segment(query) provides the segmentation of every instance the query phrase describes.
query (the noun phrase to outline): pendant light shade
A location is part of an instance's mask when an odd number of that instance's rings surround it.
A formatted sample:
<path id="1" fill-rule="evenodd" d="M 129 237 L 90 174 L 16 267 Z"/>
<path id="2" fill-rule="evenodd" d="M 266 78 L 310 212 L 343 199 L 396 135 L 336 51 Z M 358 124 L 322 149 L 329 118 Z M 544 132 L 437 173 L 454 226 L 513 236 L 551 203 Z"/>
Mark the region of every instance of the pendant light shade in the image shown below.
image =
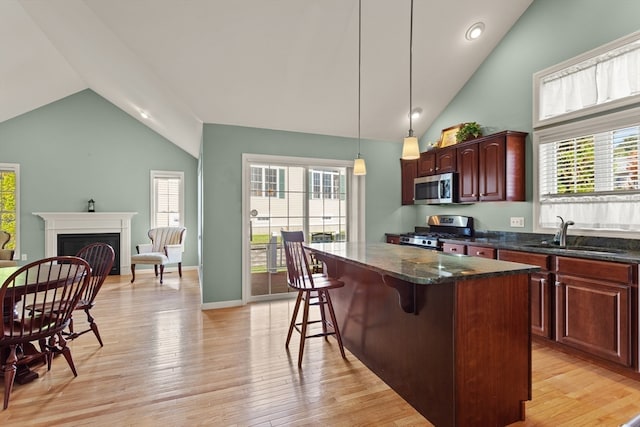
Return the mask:
<path id="1" fill-rule="evenodd" d="M 410 27 L 409 72 L 409 129 L 407 137 L 404 138 L 402 154 L 401 158 L 404 160 L 414 160 L 419 158 L 420 156 L 418 140 L 414 135 L 412 127 L 412 111 L 413 113 L 412 104 L 412 51 L 413 29 L 413 0 L 411 0 L 410 21 Z"/>
<path id="2" fill-rule="evenodd" d="M 401 156 L 403 160 L 414 160 L 419 158 L 420 154 L 418 140 L 415 136 L 411 135 L 404 138 L 402 156 Z"/>
<path id="3" fill-rule="evenodd" d="M 358 23 L 359 27 L 358 40 L 358 153 L 357 157 L 354 161 L 353 172 L 354 175 L 366 175 L 366 169 L 365 160 L 361 158 L 360 153 L 360 147 L 361 139 L 360 135 L 361 109 L 361 1 L 363 0 L 359 0 L 359 12 Z"/>
<path id="4" fill-rule="evenodd" d="M 354 175 L 366 175 L 366 167 L 365 160 L 361 158 L 356 158 L 354 161 L 354 167 L 353 171 Z"/>

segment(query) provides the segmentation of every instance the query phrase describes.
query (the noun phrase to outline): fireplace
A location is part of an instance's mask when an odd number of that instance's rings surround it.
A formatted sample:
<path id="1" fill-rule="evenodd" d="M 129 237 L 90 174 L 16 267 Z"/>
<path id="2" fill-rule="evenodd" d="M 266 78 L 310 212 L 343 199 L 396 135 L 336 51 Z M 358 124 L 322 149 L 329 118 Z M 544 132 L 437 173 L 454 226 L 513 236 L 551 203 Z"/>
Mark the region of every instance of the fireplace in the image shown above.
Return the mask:
<path id="1" fill-rule="evenodd" d="M 58 234 L 57 239 L 57 256 L 70 255 L 75 255 L 84 247 L 90 244 L 99 242 L 108 244 L 114 249 L 115 255 L 114 263 L 109 274 L 112 275 L 120 275 L 120 233 L 88 233 L 86 234 Z"/>
<path id="2" fill-rule="evenodd" d="M 113 266 L 118 268 L 120 274 L 130 271 L 131 245 L 131 219 L 137 212 L 61 212 L 55 213 L 47 212 L 33 214 L 44 218 L 45 227 L 45 257 L 62 255 L 59 250 L 58 236 L 79 236 L 80 241 L 86 239 L 87 235 L 100 236 L 118 234 L 119 243 L 106 242 L 113 246 L 116 253 L 116 259 Z M 77 250 L 68 249 L 75 255 Z M 95 239 L 90 242 L 100 241 Z"/>

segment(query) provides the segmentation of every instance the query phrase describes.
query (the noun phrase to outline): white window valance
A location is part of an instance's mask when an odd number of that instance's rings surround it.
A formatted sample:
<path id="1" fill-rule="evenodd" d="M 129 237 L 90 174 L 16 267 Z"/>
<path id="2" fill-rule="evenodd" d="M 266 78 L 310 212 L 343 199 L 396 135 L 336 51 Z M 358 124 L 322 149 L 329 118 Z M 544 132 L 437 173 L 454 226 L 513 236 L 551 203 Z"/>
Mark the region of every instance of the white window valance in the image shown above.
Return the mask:
<path id="1" fill-rule="evenodd" d="M 534 74 L 534 128 L 589 115 L 605 110 L 640 102 L 640 32 L 638 32 L 567 61 Z"/>

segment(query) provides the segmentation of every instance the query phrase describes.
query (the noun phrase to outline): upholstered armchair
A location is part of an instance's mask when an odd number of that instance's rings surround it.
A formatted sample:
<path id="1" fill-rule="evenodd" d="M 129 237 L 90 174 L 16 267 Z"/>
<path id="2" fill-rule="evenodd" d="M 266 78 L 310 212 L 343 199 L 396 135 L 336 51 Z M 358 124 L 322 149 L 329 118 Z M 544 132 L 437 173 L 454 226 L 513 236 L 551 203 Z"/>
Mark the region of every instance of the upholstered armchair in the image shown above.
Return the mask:
<path id="1" fill-rule="evenodd" d="M 151 243 L 136 245 L 137 253 L 131 257 L 131 269 L 132 275 L 131 284 L 135 279 L 135 266 L 138 264 L 153 264 L 156 277 L 158 276 L 158 266 L 160 271 L 160 283 L 163 284 L 163 278 L 164 266 L 168 264 L 177 264 L 178 268 L 179 276 L 182 277 L 182 257 L 184 240 L 186 233 L 186 228 L 182 227 L 163 227 L 151 229 L 148 233 Z"/>
<path id="2" fill-rule="evenodd" d="M 0 231 L 0 267 L 5 267 L 16 266 L 17 262 L 13 260 L 14 256 L 14 250 L 10 249 L 4 249 L 5 245 L 7 244 L 11 237 L 10 233 L 4 231 Z"/>

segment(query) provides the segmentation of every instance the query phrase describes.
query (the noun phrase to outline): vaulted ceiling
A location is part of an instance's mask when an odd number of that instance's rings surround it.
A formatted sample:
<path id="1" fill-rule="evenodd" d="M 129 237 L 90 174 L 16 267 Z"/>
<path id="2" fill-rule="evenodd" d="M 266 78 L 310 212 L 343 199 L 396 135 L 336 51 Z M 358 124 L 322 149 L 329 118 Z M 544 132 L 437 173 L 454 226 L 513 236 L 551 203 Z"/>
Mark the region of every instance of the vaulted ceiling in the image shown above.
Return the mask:
<path id="1" fill-rule="evenodd" d="M 202 134 L 202 123 L 215 123 L 351 137 L 358 137 L 358 0 L 0 0 L 0 123 L 88 87 L 197 158 Z M 449 1 L 415 0 L 413 44 L 413 107 L 424 111 L 412 126 L 420 137 L 534 0 L 461 0 Z M 362 0 L 361 135 L 364 139 L 401 141 L 409 126 L 409 40 L 410 0 Z M 465 32 L 475 22 L 483 22 L 487 30 L 479 40 L 467 41 Z"/>

